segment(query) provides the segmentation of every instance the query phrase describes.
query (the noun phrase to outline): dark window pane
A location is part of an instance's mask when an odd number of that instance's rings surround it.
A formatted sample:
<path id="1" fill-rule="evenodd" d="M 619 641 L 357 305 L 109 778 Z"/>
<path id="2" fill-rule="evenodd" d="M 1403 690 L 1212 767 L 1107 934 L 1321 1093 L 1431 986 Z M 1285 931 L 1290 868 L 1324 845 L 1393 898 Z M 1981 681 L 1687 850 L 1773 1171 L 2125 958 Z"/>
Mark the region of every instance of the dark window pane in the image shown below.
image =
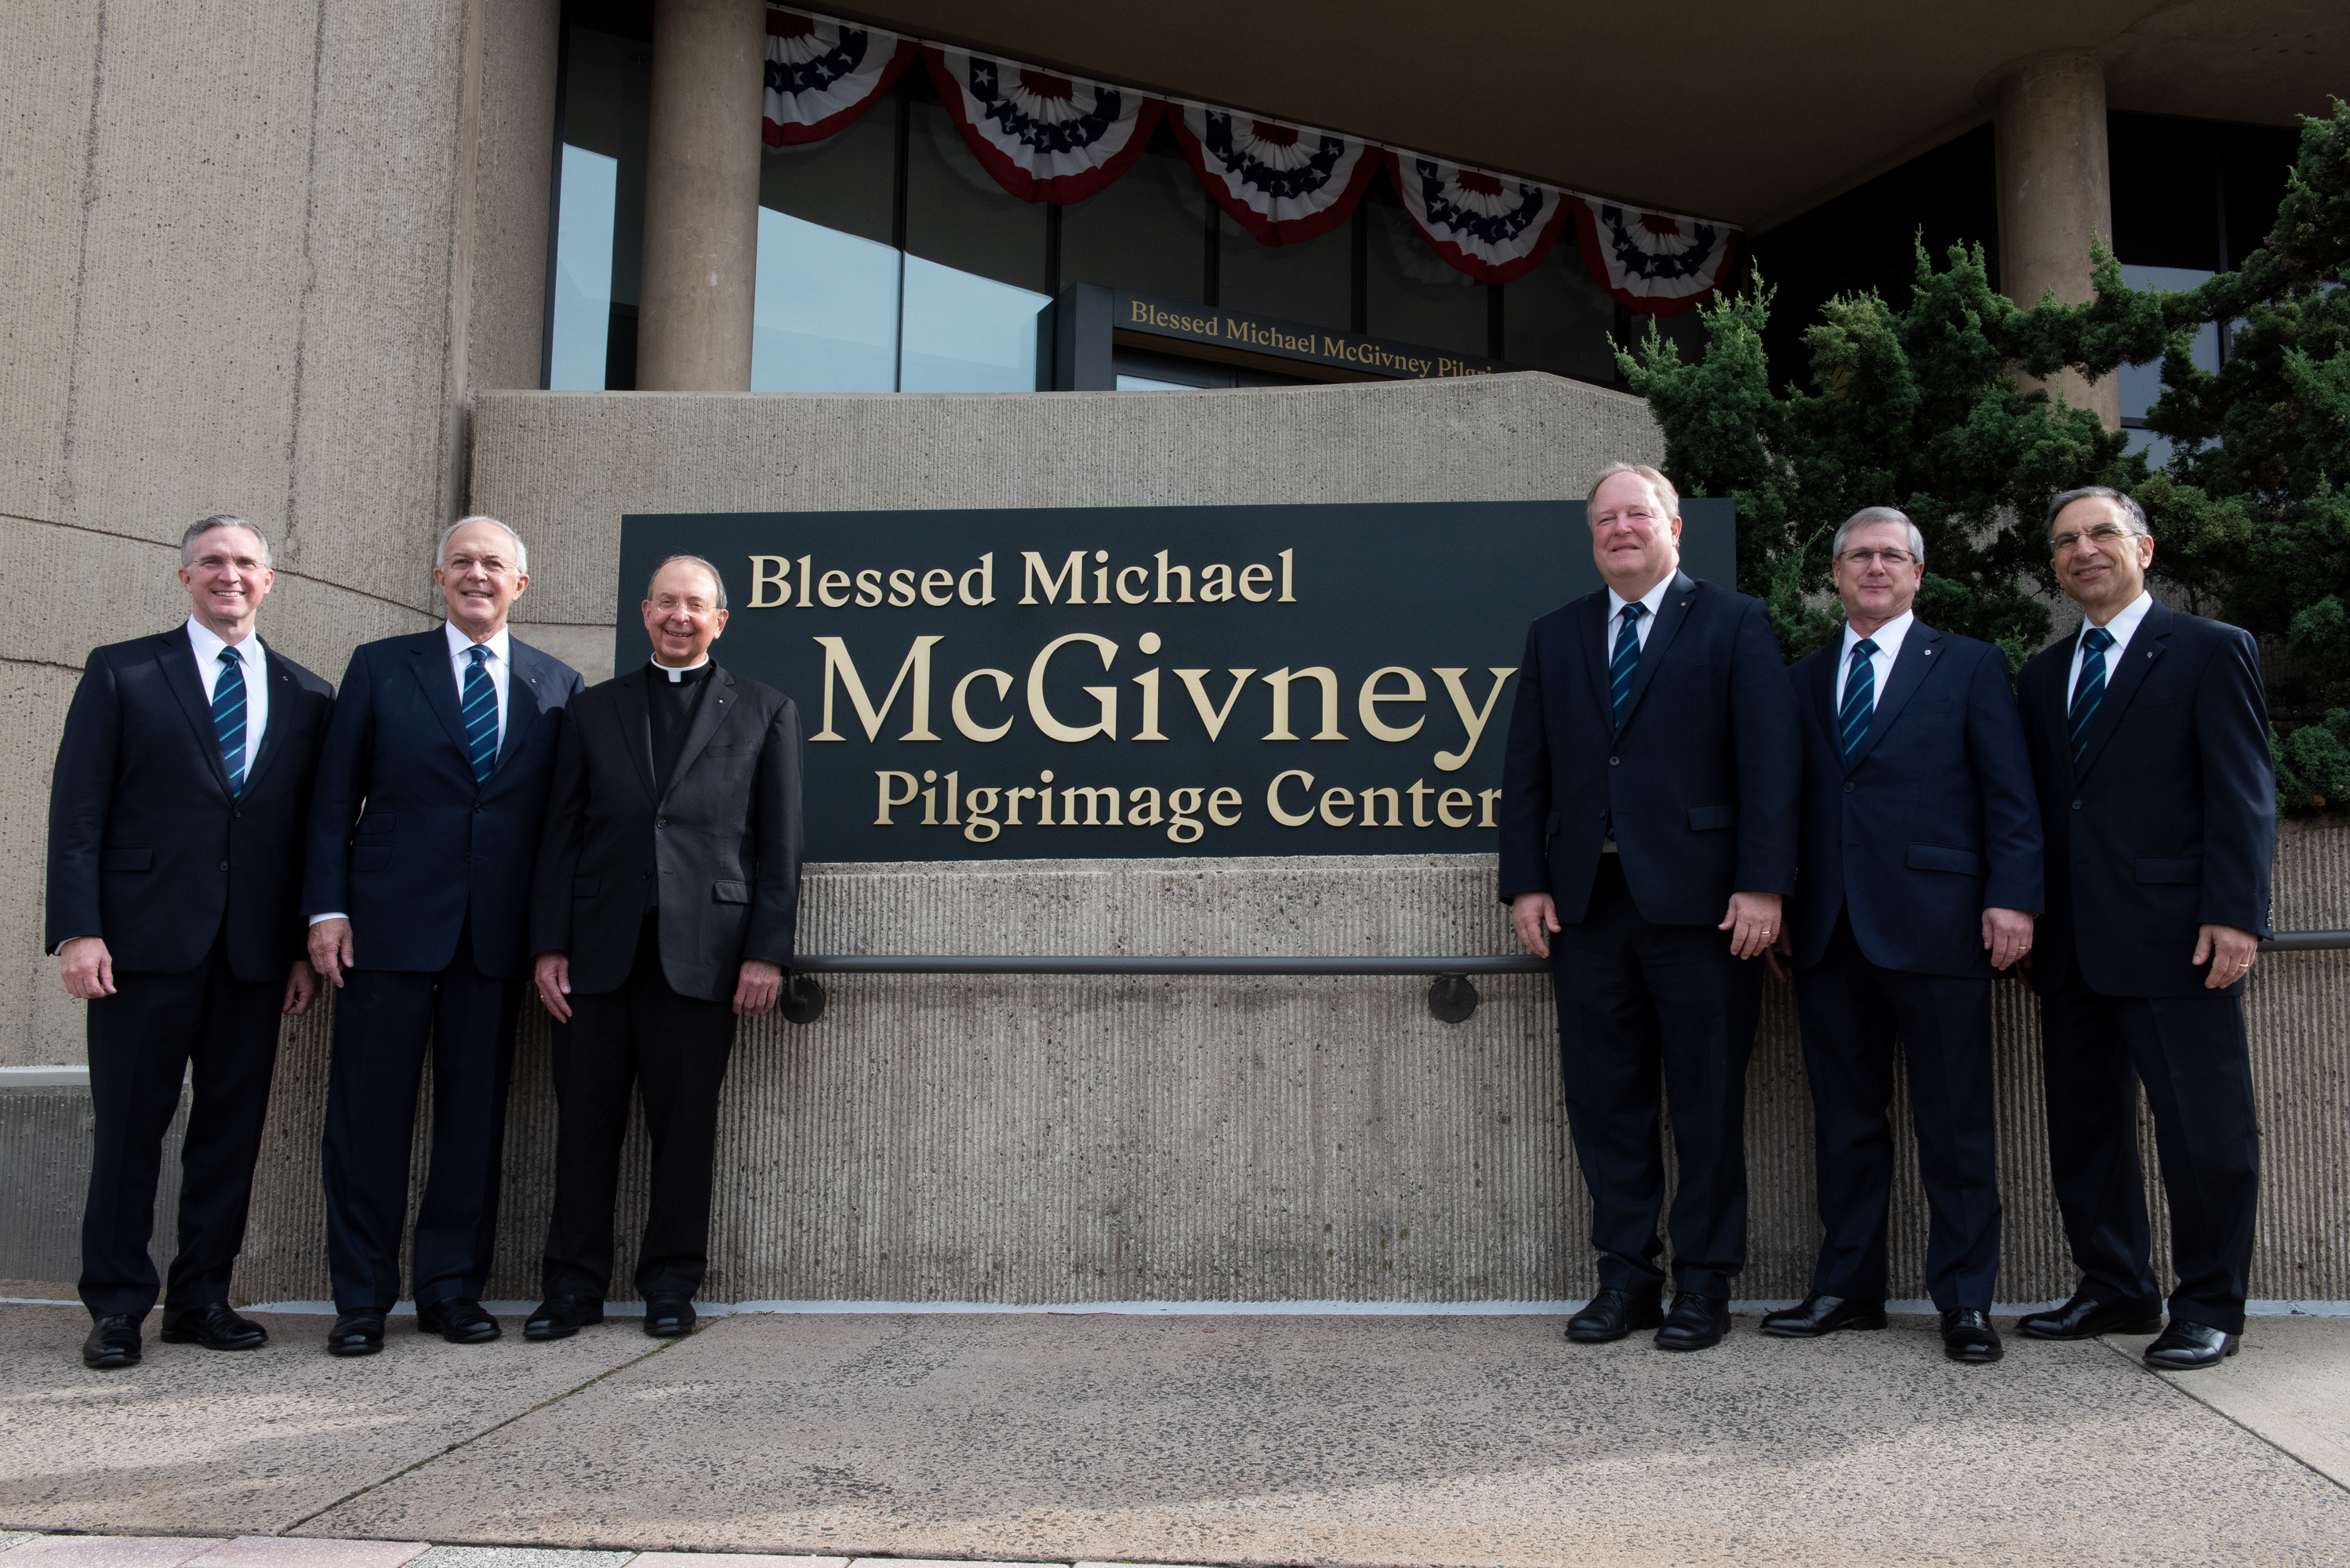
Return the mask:
<path id="1" fill-rule="evenodd" d="M 2172 268 L 2212 269 L 2220 251 L 2216 127 L 2208 122 L 2134 113 L 2111 113 L 2107 120 L 2109 174 L 2115 251 L 2135 265 Z"/>
<path id="2" fill-rule="evenodd" d="M 1220 213 L 1219 303 L 1223 308 L 1340 330 L 1348 328 L 1351 313 L 1351 244 L 1347 224 L 1297 245 L 1266 246 Z"/>
<path id="3" fill-rule="evenodd" d="M 1204 303 L 1204 231 L 1208 198 L 1162 125 L 1149 150 L 1123 176 L 1095 196 L 1063 209 L 1061 246 L 1061 282 L 1095 284 L 1189 303 Z"/>
<path id="4" fill-rule="evenodd" d="M 1484 356 L 1488 347 L 1489 304 L 1487 291 L 1437 255 L 1401 208 L 1388 200 L 1366 202 L 1368 230 L 1366 329 L 1373 337 L 1467 355 Z"/>
<path id="5" fill-rule="evenodd" d="M 1615 319 L 1615 299 L 1591 275 L 1569 235 L 1562 240 L 1540 266 L 1504 287 L 1504 359 L 1515 367 L 1536 369 L 1612 386 L 1617 373 L 1607 338 Z"/>
<path id="6" fill-rule="evenodd" d="M 897 101 L 885 99 L 846 130 L 814 144 L 763 151 L 760 198 L 762 207 L 883 244 L 891 244 L 892 192 Z"/>
<path id="7" fill-rule="evenodd" d="M 648 42 L 574 26 L 567 35 L 564 93 L 561 202 L 571 202 L 576 177 L 582 211 L 558 210 L 556 228 L 556 318 L 551 349 L 550 385 L 576 389 L 633 389 L 635 321 L 639 302 L 651 47 Z M 596 333 L 586 317 L 594 311 L 597 267 L 588 252 L 608 249 L 608 274 L 604 286 L 606 366 L 600 380 L 592 368 Z"/>
<path id="8" fill-rule="evenodd" d="M 1022 202 L 1007 194 L 983 169 L 953 126 L 945 107 L 934 101 L 918 99 L 908 104 L 911 117 L 907 194 L 907 250 L 912 255 L 1024 290 L 1043 290 L 1045 286 L 1045 207 Z"/>

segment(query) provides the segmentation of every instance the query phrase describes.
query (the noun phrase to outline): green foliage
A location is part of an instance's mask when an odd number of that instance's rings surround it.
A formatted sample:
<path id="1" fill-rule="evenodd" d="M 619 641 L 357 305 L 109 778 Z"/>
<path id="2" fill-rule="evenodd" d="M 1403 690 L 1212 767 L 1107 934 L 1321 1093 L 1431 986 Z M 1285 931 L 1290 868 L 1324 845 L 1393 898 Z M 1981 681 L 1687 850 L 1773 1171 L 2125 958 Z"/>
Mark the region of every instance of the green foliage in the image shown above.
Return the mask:
<path id="1" fill-rule="evenodd" d="M 2303 726 L 2280 739 L 2272 738 L 2271 747 L 2277 772 L 2279 805 L 2283 811 L 2295 813 L 2343 808 L 2350 800 L 2350 710 L 2337 708 L 2328 711 L 2323 722 Z"/>

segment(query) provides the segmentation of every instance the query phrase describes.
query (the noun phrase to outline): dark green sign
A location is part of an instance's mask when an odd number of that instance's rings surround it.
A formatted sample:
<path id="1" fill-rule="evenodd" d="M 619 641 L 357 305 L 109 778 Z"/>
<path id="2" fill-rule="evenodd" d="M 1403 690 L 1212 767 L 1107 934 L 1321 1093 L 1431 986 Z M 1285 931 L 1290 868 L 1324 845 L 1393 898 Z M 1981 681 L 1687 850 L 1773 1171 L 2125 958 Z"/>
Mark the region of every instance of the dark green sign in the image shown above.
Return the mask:
<path id="1" fill-rule="evenodd" d="M 633 515 L 623 518 L 617 670 L 650 656 L 636 607 L 659 560 L 696 554 L 718 565 L 733 607 L 716 659 L 792 696 L 806 733 L 806 857 L 815 861 L 1490 851 L 1514 674 L 1531 620 L 1600 586 L 1579 502 Z M 1696 577 L 1731 581 L 1735 535 L 1730 502 L 1684 501 L 1683 567 Z"/>

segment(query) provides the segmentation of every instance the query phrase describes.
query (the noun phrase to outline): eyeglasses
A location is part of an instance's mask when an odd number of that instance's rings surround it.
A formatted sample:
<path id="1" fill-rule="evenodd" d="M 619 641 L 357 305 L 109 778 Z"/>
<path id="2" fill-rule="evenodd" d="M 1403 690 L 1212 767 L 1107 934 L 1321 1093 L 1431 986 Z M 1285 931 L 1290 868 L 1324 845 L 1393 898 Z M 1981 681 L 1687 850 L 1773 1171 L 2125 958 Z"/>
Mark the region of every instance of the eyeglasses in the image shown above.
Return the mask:
<path id="1" fill-rule="evenodd" d="M 1889 568 L 1897 568 L 1912 564 L 1917 558 L 1908 551 L 1898 549 L 1856 549 L 1846 551 L 1835 558 L 1856 568 L 1865 568 L 1873 562 L 1881 562 Z"/>
<path id="2" fill-rule="evenodd" d="M 2131 537 L 2134 532 L 2111 524 L 2104 524 L 2089 529 L 2085 533 L 2069 532 L 2054 535 L 2051 540 L 2052 555 L 2061 556 L 2079 547 L 2085 538 L 2092 545 L 2101 548 L 2123 538 Z"/>

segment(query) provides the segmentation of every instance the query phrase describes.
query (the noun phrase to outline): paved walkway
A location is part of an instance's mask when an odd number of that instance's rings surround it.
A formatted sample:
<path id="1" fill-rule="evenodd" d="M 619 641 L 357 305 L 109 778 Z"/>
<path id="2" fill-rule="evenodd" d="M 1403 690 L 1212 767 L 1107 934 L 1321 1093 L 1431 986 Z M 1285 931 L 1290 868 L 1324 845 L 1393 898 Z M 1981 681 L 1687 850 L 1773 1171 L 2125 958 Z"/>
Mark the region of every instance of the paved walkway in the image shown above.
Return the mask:
<path id="1" fill-rule="evenodd" d="M 1941 1359 L 1929 1319 L 1805 1345 L 1762 1340 L 1748 1319 L 1721 1349 L 1673 1357 L 1644 1343 L 1570 1348 L 1549 1316 L 732 1315 L 665 1349 L 619 1319 L 561 1344 L 452 1347 L 396 1324 L 385 1355 L 346 1363 L 322 1354 L 323 1318 L 274 1314 L 268 1348 L 235 1356 L 149 1342 L 145 1366 L 124 1374 L 85 1373 L 74 1355 L 87 1321 L 71 1307 L 0 1306 L 0 1528 L 35 1532 L 0 1563 L 252 1568 L 546 1568 L 667 1562 L 663 1551 L 965 1561 L 1354 1564 L 2350 1563 L 2350 1319 L 2255 1319 L 2243 1353 L 2220 1370 L 2163 1378 L 2142 1369 L 2134 1342 L 2011 1345 L 1999 1366 L 1961 1368 Z"/>

